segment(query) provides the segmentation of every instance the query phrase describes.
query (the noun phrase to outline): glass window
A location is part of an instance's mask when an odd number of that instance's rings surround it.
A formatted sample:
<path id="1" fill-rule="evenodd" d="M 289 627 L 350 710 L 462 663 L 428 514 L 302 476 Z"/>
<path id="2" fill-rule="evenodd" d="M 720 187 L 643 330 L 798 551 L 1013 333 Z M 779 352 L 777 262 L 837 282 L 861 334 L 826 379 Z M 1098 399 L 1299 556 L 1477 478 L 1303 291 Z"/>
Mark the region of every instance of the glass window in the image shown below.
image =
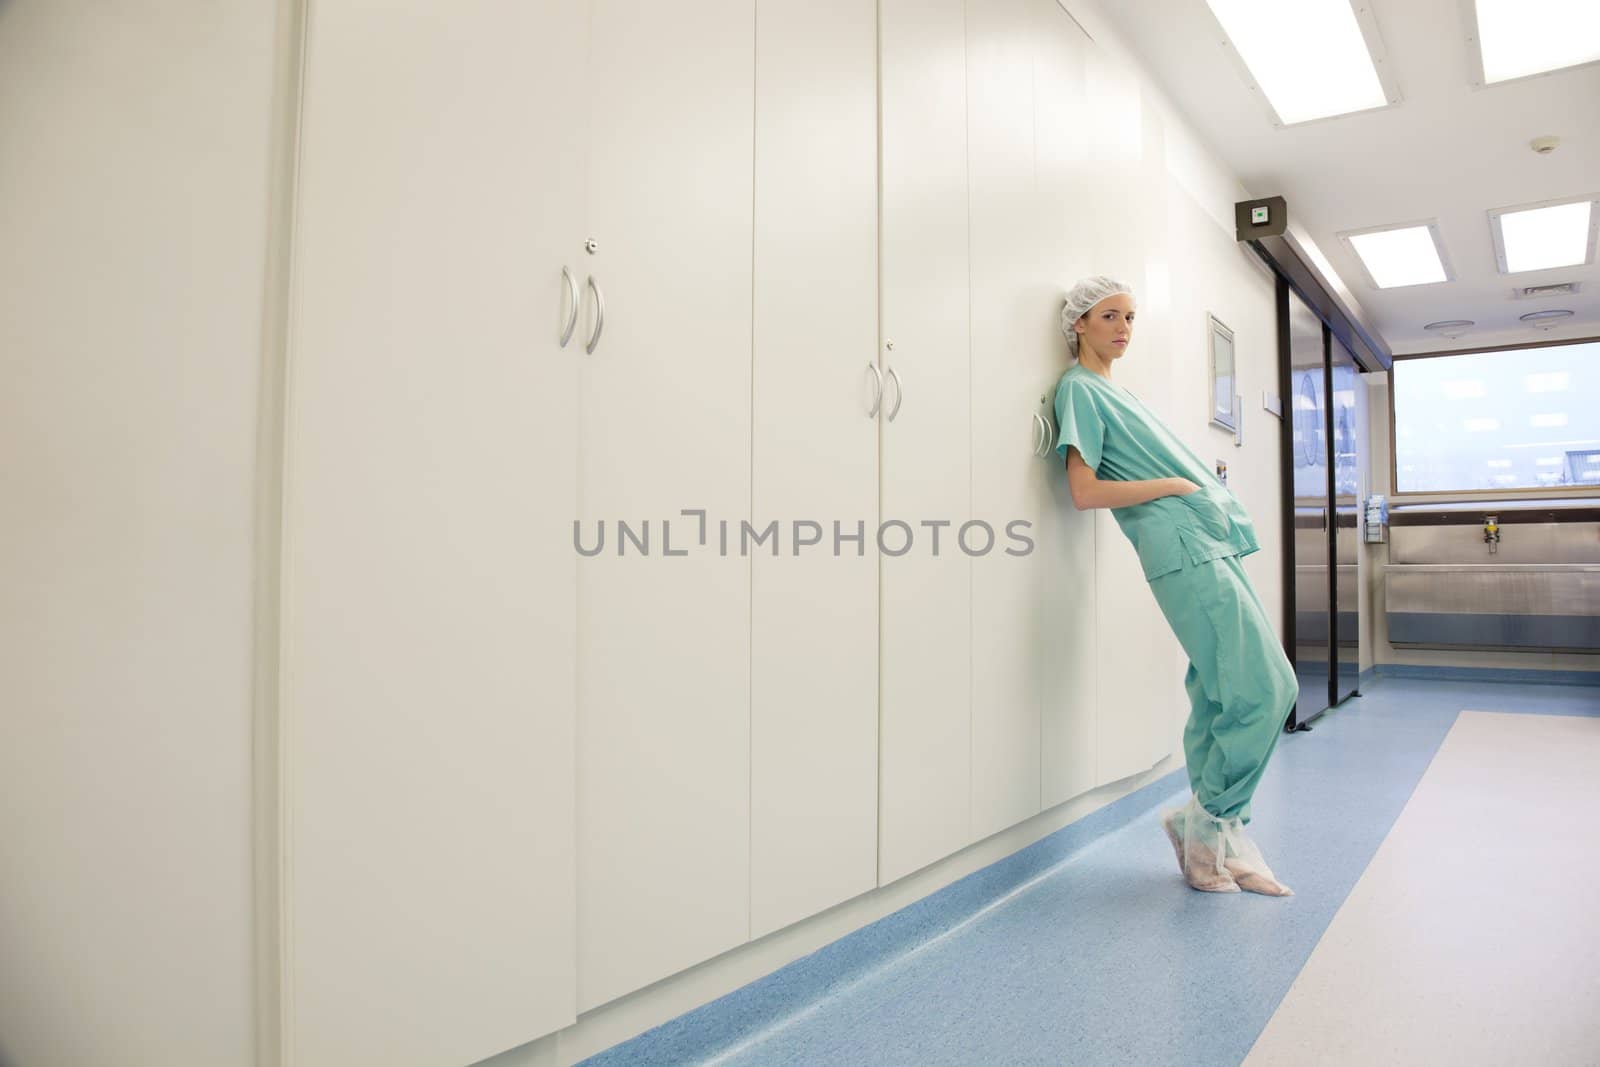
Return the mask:
<path id="1" fill-rule="evenodd" d="M 1392 367 L 1397 492 L 1442 492 L 1496 490 L 1600 488 L 1600 341 L 1574 344 L 1396 360 Z"/>

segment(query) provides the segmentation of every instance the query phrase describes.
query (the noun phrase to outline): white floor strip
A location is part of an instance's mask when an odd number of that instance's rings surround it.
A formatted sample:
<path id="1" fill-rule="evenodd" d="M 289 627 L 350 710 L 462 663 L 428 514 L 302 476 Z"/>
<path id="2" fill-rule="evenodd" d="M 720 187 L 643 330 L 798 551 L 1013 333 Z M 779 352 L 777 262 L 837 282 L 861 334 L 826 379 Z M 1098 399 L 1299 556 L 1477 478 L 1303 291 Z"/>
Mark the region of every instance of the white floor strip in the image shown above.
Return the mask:
<path id="1" fill-rule="evenodd" d="M 1600 823 L 1600 718 L 1463 711 L 1394 826 L 1320 941 L 1245 1061 L 1246 1065 L 1381 1064 L 1600 1064 Z M 1322 812 L 1323 833 L 1338 834 L 1339 811 Z"/>

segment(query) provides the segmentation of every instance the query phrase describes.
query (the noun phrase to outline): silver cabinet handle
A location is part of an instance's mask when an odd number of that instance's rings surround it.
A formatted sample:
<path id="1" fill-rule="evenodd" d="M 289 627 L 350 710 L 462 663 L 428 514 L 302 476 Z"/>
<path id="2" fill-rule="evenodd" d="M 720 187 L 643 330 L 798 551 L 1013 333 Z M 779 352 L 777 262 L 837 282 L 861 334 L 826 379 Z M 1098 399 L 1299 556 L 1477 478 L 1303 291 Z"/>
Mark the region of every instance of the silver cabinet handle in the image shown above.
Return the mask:
<path id="1" fill-rule="evenodd" d="M 592 355 L 600 339 L 604 322 L 604 304 L 603 295 L 598 285 L 591 274 L 587 282 L 588 287 L 595 293 L 597 314 L 595 332 L 586 345 L 586 353 Z"/>
<path id="2" fill-rule="evenodd" d="M 1046 430 L 1045 446 L 1042 454 L 1047 458 L 1052 455 L 1056 442 L 1056 432 L 1051 420 L 1041 414 L 1040 419 Z"/>
<path id="3" fill-rule="evenodd" d="M 1034 443 L 1032 451 L 1036 457 L 1042 456 L 1043 438 L 1045 432 L 1041 417 L 1035 412 L 1032 417 L 1034 424 L 1035 432 Z"/>
<path id="4" fill-rule="evenodd" d="M 894 407 L 887 415 L 888 421 L 892 422 L 896 416 L 903 400 L 903 386 L 895 368 L 890 367 L 888 371 L 889 377 L 894 381 L 896 388 L 896 399 Z"/>
<path id="5" fill-rule="evenodd" d="M 870 418 L 875 417 L 879 410 L 883 392 L 883 376 L 874 363 L 869 362 L 868 367 L 875 375 L 876 383 L 876 394 L 870 410 L 866 415 Z"/>
<path id="6" fill-rule="evenodd" d="M 574 279 L 568 268 L 564 265 L 562 269 L 562 275 L 570 297 L 571 311 L 569 320 L 560 338 L 559 346 L 563 348 L 568 344 L 577 322 L 580 302 L 579 297 L 579 292 Z"/>

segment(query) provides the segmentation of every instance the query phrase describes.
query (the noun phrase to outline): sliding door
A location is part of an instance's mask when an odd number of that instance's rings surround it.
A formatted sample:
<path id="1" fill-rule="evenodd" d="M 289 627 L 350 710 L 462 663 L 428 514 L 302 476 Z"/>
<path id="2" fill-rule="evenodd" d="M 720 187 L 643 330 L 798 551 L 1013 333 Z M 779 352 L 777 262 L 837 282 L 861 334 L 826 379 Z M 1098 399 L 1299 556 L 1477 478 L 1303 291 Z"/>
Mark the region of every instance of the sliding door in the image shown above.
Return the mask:
<path id="1" fill-rule="evenodd" d="M 1359 543 L 1360 501 L 1358 480 L 1360 444 L 1356 400 L 1361 378 L 1353 357 L 1341 340 L 1329 338 L 1329 367 L 1330 383 L 1328 413 L 1331 423 L 1334 531 L 1333 560 L 1332 623 L 1334 663 L 1329 699 L 1335 706 L 1356 692 L 1359 672 Z"/>
<path id="2" fill-rule="evenodd" d="M 1321 320 L 1292 289 L 1280 283 L 1280 315 L 1287 319 L 1288 377 L 1285 405 L 1290 428 L 1290 449 L 1292 464 L 1293 537 L 1290 544 L 1293 608 L 1290 641 L 1300 692 L 1291 726 L 1303 724 L 1329 707 L 1330 644 L 1329 613 L 1331 598 L 1329 563 L 1329 534 L 1332 505 L 1328 482 L 1329 444 L 1325 429 L 1327 400 L 1325 330 Z"/>

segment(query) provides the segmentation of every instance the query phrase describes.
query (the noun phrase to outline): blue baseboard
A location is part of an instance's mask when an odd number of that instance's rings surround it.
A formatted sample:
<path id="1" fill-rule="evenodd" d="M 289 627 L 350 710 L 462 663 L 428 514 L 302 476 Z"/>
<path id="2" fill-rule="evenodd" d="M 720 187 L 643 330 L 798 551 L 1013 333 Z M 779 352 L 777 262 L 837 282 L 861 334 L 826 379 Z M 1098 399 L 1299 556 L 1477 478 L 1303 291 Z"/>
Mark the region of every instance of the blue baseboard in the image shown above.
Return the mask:
<path id="1" fill-rule="evenodd" d="M 1180 768 L 1052 833 L 1042 839 L 745 986 L 582 1061 L 577 1067 L 616 1067 L 620 1065 L 697 1062 L 733 1048 L 772 1025 L 923 944 L 1066 859 L 1104 835 L 1124 827 L 1172 794 L 1190 790 L 1186 768 Z"/>
<path id="2" fill-rule="evenodd" d="M 1547 670 L 1518 668 L 1488 668 L 1453 666 L 1394 664 L 1379 664 L 1359 676 L 1363 682 L 1373 673 L 1389 676 L 1461 681 L 1487 681 L 1576 686 L 1600 686 L 1600 671 Z"/>

